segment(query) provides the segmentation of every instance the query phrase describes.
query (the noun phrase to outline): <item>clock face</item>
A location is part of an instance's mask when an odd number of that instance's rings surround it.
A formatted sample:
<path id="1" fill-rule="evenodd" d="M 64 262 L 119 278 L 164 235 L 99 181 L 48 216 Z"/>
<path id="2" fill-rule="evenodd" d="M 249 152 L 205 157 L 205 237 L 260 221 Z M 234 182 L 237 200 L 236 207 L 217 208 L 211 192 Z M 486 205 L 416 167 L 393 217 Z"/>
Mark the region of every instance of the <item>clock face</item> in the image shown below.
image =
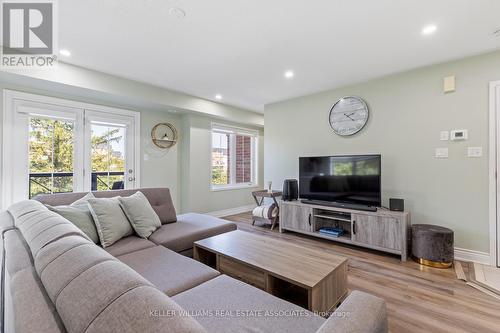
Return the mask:
<path id="1" fill-rule="evenodd" d="M 369 110 L 367 105 L 363 99 L 353 96 L 351 96 L 342 98 L 335 103 L 330 112 L 329 119 L 330 125 L 334 132 L 339 135 L 344 136 L 352 135 L 358 132 L 366 125 L 369 115 Z"/>

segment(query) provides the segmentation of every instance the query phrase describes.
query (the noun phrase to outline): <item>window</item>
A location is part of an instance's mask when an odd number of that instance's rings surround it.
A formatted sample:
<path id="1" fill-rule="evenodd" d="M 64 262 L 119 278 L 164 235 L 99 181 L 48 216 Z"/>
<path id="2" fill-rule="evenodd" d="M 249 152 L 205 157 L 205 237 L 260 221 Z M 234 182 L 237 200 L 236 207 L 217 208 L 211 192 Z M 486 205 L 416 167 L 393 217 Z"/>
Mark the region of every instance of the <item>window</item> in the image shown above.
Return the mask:
<path id="1" fill-rule="evenodd" d="M 257 185 L 257 149 L 258 131 L 226 126 L 217 124 L 212 124 L 211 173 L 211 188 L 214 190 L 249 187 Z"/>
<path id="2" fill-rule="evenodd" d="M 140 127 L 140 114 L 136 112 L 24 93 L 4 90 L 5 111 L 3 128 L 4 134 L 2 168 L 2 207 L 6 207 L 15 202 L 33 197 L 39 194 L 85 191 L 93 191 L 140 187 L 139 180 L 135 176 L 140 174 L 139 164 L 140 143 L 138 139 Z"/>

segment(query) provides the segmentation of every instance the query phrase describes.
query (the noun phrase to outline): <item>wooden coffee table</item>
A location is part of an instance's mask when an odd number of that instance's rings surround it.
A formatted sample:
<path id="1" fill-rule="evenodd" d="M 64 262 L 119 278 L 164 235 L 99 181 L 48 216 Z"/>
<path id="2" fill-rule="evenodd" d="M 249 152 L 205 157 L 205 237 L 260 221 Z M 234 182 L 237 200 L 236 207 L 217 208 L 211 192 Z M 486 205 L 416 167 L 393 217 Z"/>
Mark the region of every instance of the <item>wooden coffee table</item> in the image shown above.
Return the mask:
<path id="1" fill-rule="evenodd" d="M 281 240 L 237 230 L 198 241 L 194 243 L 194 258 L 199 261 L 216 269 L 223 274 L 228 275 L 266 291 L 276 296 L 299 305 L 312 311 L 323 313 L 333 310 L 347 294 L 347 258 L 327 253 L 323 250 L 308 248 Z"/>

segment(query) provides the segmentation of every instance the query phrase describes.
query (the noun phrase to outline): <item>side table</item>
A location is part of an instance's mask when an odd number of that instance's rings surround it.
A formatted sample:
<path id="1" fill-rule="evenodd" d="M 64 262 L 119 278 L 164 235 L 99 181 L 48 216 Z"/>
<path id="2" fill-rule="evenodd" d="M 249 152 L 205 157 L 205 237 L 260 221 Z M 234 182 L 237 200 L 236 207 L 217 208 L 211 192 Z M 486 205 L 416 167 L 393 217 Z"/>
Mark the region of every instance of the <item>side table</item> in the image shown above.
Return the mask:
<path id="1" fill-rule="evenodd" d="M 262 206 L 265 198 L 272 198 L 276 206 L 278 211 L 275 217 L 270 218 L 265 218 L 254 216 L 253 217 L 252 225 L 254 225 L 256 221 L 271 222 L 271 230 L 273 230 L 279 220 L 279 205 L 276 199 L 282 196 L 282 191 L 275 191 L 269 192 L 266 190 L 252 191 L 252 195 L 257 205 L 258 206 Z"/>

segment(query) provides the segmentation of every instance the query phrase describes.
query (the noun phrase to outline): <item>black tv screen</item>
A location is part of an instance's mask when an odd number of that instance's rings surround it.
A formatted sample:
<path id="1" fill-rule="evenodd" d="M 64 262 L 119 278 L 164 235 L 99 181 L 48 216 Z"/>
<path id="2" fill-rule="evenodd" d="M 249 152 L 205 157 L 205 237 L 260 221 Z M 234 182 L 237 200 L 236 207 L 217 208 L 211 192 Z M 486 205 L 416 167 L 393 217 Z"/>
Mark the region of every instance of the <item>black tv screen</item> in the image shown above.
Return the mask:
<path id="1" fill-rule="evenodd" d="M 302 199 L 358 204 L 363 205 L 379 207 L 381 204 L 381 155 L 350 155 L 348 156 L 299 157 L 299 192 Z"/>

